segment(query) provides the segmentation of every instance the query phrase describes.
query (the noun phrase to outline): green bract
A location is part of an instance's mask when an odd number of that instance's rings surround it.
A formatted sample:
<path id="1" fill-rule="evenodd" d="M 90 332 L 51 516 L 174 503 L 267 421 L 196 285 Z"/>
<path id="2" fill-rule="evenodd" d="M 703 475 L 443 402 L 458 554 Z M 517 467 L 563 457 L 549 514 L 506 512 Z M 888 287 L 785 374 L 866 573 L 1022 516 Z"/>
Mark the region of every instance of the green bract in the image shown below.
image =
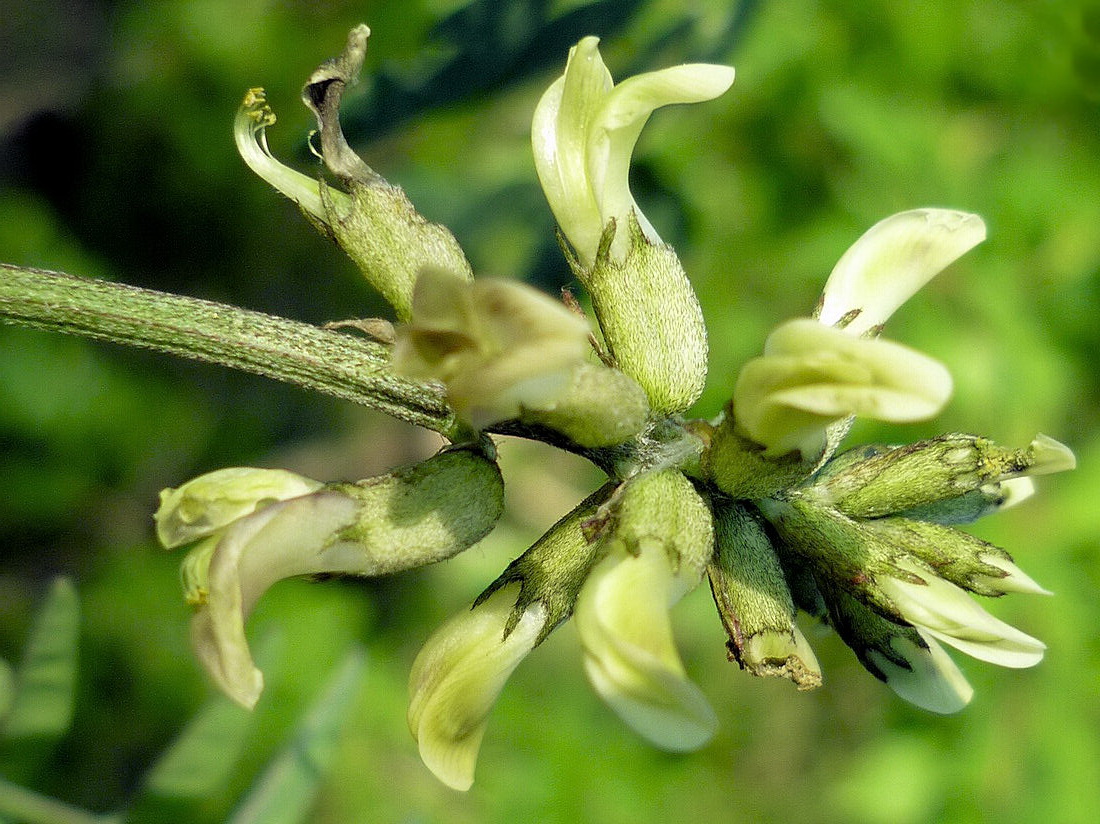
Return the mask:
<path id="1" fill-rule="evenodd" d="M 933 417 L 947 402 L 953 386 L 946 367 L 917 351 L 878 337 L 884 322 L 916 290 L 986 236 L 979 216 L 926 208 L 887 217 L 856 241 L 833 270 L 814 315 L 781 323 L 742 370 L 723 414 L 711 422 L 682 417 L 704 388 L 708 346 L 700 305 L 679 259 L 637 208 L 627 184 L 631 151 L 648 116 L 659 106 L 712 99 L 731 86 L 733 70 L 711 65 L 678 66 L 613 83 L 592 36 L 581 41 L 535 109 L 532 139 L 538 176 L 560 227 L 568 266 L 592 298 L 594 325 L 572 300 L 563 303 L 516 282 L 473 278 L 453 236 L 425 220 L 346 145 L 338 121 L 340 98 L 363 62 L 367 29 L 358 27 L 341 58 L 323 64 L 306 85 L 305 100 L 317 116 L 324 163 L 348 190 L 338 191 L 276 163 L 267 152 L 262 130 L 274 120 L 258 90 L 250 92 L 237 120 L 237 143 L 250 167 L 297 202 L 315 224 L 339 243 L 395 308 L 396 334 L 380 320 L 356 324 L 379 339 L 378 370 L 433 384 L 454 426 L 439 426 L 453 444 L 428 460 L 358 484 L 317 482 L 276 470 L 224 469 L 163 493 L 157 532 L 167 547 L 198 540 L 183 569 L 186 598 L 197 606 L 193 634 L 197 654 L 219 686 L 245 706 L 254 704 L 263 685 L 244 638 L 244 617 L 265 588 L 282 577 L 320 572 L 380 575 L 446 559 L 485 536 L 502 512 L 503 491 L 491 435 L 513 435 L 540 440 L 585 456 L 606 473 L 606 481 L 514 560 L 473 604 L 429 638 L 412 668 L 408 721 L 426 765 L 451 787 L 468 789 L 492 704 L 523 657 L 575 613 L 585 669 L 595 690 L 635 730 L 661 748 L 686 751 L 708 742 L 717 718 L 678 654 L 668 610 L 707 573 L 732 660 L 754 675 L 785 677 L 804 690 L 821 684 L 820 666 L 796 620 L 799 609 L 830 624 L 868 669 L 905 699 L 935 712 L 959 711 L 973 692 L 940 643 L 1006 667 L 1032 666 L 1043 657 L 1044 644 L 986 613 L 971 596 L 1045 592 L 1004 551 L 955 528 L 1030 496 L 1034 476 L 1073 468 L 1072 451 L 1041 434 L 1024 449 L 1008 449 L 975 435 L 949 434 L 908 445 L 838 448 L 855 415 L 905 423 Z"/>

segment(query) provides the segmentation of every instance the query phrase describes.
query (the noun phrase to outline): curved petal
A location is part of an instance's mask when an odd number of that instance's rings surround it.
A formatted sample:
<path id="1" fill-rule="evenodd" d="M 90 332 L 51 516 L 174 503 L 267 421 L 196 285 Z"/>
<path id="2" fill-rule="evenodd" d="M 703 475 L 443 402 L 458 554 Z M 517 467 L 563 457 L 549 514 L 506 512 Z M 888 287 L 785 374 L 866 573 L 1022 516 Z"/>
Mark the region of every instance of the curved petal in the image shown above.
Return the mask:
<path id="1" fill-rule="evenodd" d="M 253 88 L 247 92 L 237 113 L 234 124 L 234 137 L 239 154 L 252 171 L 276 189 L 299 205 L 301 209 L 322 223 L 328 224 L 327 214 L 322 198 L 318 181 L 295 170 L 276 160 L 269 150 L 266 139 L 265 129 L 276 122 L 276 116 L 267 103 L 264 88 Z M 328 195 L 343 206 L 351 202 L 346 193 L 331 188 Z"/>
<path id="2" fill-rule="evenodd" d="M 898 567 L 921 578 L 925 583 L 919 584 L 883 575 L 879 580 L 880 588 L 891 600 L 905 619 L 927 634 L 978 659 L 1006 667 L 1019 668 L 1034 666 L 1042 659 L 1045 649 L 1043 643 L 996 618 L 980 607 L 967 592 L 916 565 L 902 561 L 897 563 Z"/>
<path id="3" fill-rule="evenodd" d="M 571 49 L 564 75 L 556 80 L 543 95 L 535 109 L 532 125 L 532 145 L 537 174 L 548 202 L 563 233 L 587 265 L 591 263 L 604 228 L 599 206 L 590 180 L 586 157 L 588 136 L 605 98 L 614 84 L 598 50 L 598 37 L 586 37 Z"/>
<path id="4" fill-rule="evenodd" d="M 666 105 L 702 102 L 721 96 L 732 85 L 735 73 L 732 67 L 707 64 L 688 64 L 645 73 L 628 78 L 611 90 L 588 137 L 587 152 L 587 167 L 604 226 L 613 218 L 619 228 L 612 246 L 613 256 L 621 256 L 630 243 L 626 229 L 628 215 L 633 210 L 646 237 L 654 244 L 661 241 L 655 230 L 636 205 L 630 192 L 628 177 L 632 154 L 640 133 L 654 110 Z"/>
<path id="5" fill-rule="evenodd" d="M 973 689 L 955 663 L 934 638 L 918 630 L 927 647 L 921 647 L 904 637 L 896 636 L 890 642 L 893 651 L 909 665 L 907 669 L 873 649 L 867 651 L 866 656 L 884 675 L 887 685 L 900 697 L 921 708 L 941 714 L 950 714 L 960 711 L 969 703 L 973 695 Z"/>
<path id="6" fill-rule="evenodd" d="M 439 779 L 452 788 L 465 791 L 472 785 L 476 761 L 490 712 L 505 683 L 518 664 L 535 646 L 546 619 L 545 607 L 536 603 L 525 611 L 513 629 L 506 634 L 505 627 L 515 607 L 518 586 L 513 585 L 499 590 L 482 603 L 455 616 L 431 636 L 415 660 L 410 675 L 410 703 L 407 717 L 411 732 L 417 740 L 422 760 Z"/>
<path id="7" fill-rule="evenodd" d="M 937 274 L 987 237 L 985 225 L 980 216 L 958 211 L 939 209 L 919 209 L 895 214 L 877 223 L 848 249 L 834 268 L 825 286 L 818 316 L 821 323 L 831 327 L 849 318 L 844 330 L 855 337 L 873 331 L 888 319 L 896 309 Z"/>
<path id="8" fill-rule="evenodd" d="M 749 361 L 740 372 L 734 391 L 734 416 L 747 435 L 776 454 L 799 448 L 807 458 L 816 455 L 825 444 L 827 427 L 851 414 L 897 422 L 909 422 L 929 418 L 940 411 L 949 398 L 953 387 L 950 374 L 941 363 L 915 350 L 892 341 L 857 338 L 809 319 L 796 319 L 778 326 L 766 342 L 764 356 Z"/>
<path id="9" fill-rule="evenodd" d="M 319 489 L 322 483 L 285 470 L 242 467 L 232 467 L 205 473 L 178 487 L 165 489 L 160 492 L 160 504 L 154 517 L 158 539 L 165 548 L 170 549 L 210 536 L 235 521 L 272 502 L 301 496 Z"/>
<path id="10" fill-rule="evenodd" d="M 673 574 L 668 556 L 660 543 L 647 541 L 639 546 L 637 556 L 616 549 L 592 573 L 578 597 L 575 616 L 584 651 L 585 669 L 594 688 L 625 722 L 660 748 L 675 751 L 698 749 L 712 737 L 717 725 L 717 718 L 698 687 L 687 678 L 673 640 L 668 607 L 680 598 L 691 583 Z"/>
<path id="11" fill-rule="evenodd" d="M 359 504 L 343 494 L 324 491 L 274 504 L 234 523 L 222 536 L 210 558 L 207 573 L 207 596 L 192 620 L 191 640 L 197 656 L 219 687 L 241 705 L 251 709 L 262 691 L 263 677 L 253 664 L 244 631 L 245 619 L 263 592 L 280 579 L 310 573 L 335 572 L 357 573 L 366 556 L 347 543 L 334 543 L 335 535 L 354 521 Z"/>

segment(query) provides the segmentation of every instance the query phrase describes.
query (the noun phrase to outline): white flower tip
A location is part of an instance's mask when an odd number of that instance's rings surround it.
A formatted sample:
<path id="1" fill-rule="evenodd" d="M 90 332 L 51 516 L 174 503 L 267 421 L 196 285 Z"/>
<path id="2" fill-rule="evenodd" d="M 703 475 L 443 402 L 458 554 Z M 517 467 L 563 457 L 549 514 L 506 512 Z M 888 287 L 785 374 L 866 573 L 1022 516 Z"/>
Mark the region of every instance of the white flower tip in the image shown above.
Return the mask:
<path id="1" fill-rule="evenodd" d="M 1009 668 L 1027 668 L 1040 663 L 1046 648 L 1043 643 L 993 616 L 982 608 L 968 593 L 917 564 L 898 561 L 896 566 L 922 578 L 926 584 L 918 584 L 887 576 L 879 577 L 879 586 L 906 620 L 927 636 L 931 636 L 977 659 Z"/>
<path id="2" fill-rule="evenodd" d="M 196 656 L 214 683 L 224 694 L 243 707 L 250 710 L 254 708 L 264 688 L 264 679 L 261 671 L 255 667 L 247 644 L 244 639 L 242 625 L 239 633 L 230 633 L 233 637 L 227 642 L 224 631 L 220 632 L 214 625 L 214 619 L 209 608 L 202 608 L 192 617 L 191 632 L 191 643 Z"/>
<path id="3" fill-rule="evenodd" d="M 980 555 L 979 560 L 983 563 L 995 567 L 1007 573 L 1004 577 L 992 577 L 983 579 L 989 584 L 1005 593 L 1011 592 L 1028 594 L 1049 595 L 1054 594 L 1040 585 L 1020 569 L 1017 565 L 1010 561 L 994 555 Z"/>
<path id="4" fill-rule="evenodd" d="M 287 166 L 275 159 L 268 147 L 266 137 L 266 128 L 276 122 L 276 117 L 266 100 L 264 88 L 253 88 L 248 90 L 238 110 L 234 123 L 234 137 L 239 154 L 254 173 L 295 202 L 304 210 L 322 222 L 327 222 L 318 181 Z M 343 192 L 330 188 L 329 193 L 334 200 L 343 201 L 348 198 Z"/>
<path id="5" fill-rule="evenodd" d="M 586 654 L 584 660 L 586 672 L 595 690 L 614 712 L 633 729 L 656 747 L 672 752 L 689 752 L 704 746 L 714 735 L 718 724 L 717 717 L 699 688 L 680 672 L 666 667 L 654 659 L 643 661 L 639 655 L 633 660 L 604 655 L 599 658 Z"/>
<path id="6" fill-rule="evenodd" d="M 743 665 L 754 675 L 786 678 L 794 682 L 799 690 L 808 690 L 820 687 L 822 680 L 821 668 L 812 647 L 797 626 L 792 625 L 790 632 L 766 631 L 754 634 L 746 641 L 742 656 Z"/>
<path id="7" fill-rule="evenodd" d="M 908 663 L 909 668 L 899 665 L 874 649 L 867 652 L 868 658 L 884 675 L 888 686 L 903 699 L 926 710 L 941 714 L 953 714 L 964 708 L 972 699 L 973 689 L 957 666 L 938 643 L 921 633 L 928 647 L 924 648 L 901 636 L 897 636 L 891 640 L 892 649 Z"/>
<path id="8" fill-rule="evenodd" d="M 1035 483 L 1029 476 L 1014 477 L 999 482 L 1001 497 L 1000 509 L 1006 509 L 1017 505 L 1033 496 L 1036 491 Z"/>
<path id="9" fill-rule="evenodd" d="M 1050 474 L 1076 469 L 1076 457 L 1069 447 L 1044 434 L 1038 434 L 1030 445 L 1028 451 L 1032 461 L 1027 473 L 1034 475 Z"/>
<path id="10" fill-rule="evenodd" d="M 505 625 L 515 605 L 517 586 L 507 586 L 473 609 L 461 612 L 440 628 L 426 643 L 413 665 L 410 678 L 409 728 L 416 739 L 423 762 L 447 786 L 465 792 L 472 784 L 478 755 L 490 712 L 505 683 L 518 664 L 534 647 L 547 616 L 544 606 L 537 604 L 528 608 L 510 634 L 503 638 Z"/>
<path id="11" fill-rule="evenodd" d="M 826 283 L 819 312 L 819 321 L 830 326 L 846 320 L 845 332 L 857 336 L 870 332 L 884 323 L 892 313 L 936 275 L 986 237 L 986 227 L 981 218 L 975 214 L 943 209 L 917 209 L 893 215 L 877 223 L 854 243 L 840 259 Z"/>

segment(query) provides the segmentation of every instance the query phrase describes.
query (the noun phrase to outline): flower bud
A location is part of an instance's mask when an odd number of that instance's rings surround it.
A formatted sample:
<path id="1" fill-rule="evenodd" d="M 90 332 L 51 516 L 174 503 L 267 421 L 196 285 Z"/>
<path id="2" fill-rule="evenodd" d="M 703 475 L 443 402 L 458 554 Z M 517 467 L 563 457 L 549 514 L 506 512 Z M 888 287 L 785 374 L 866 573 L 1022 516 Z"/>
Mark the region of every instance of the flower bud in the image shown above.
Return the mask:
<path id="1" fill-rule="evenodd" d="M 726 92 L 735 77 L 732 68 L 712 65 L 682 65 L 640 75 L 615 85 L 600 56 L 597 37 L 586 37 L 571 50 L 564 75 L 552 84 L 537 105 L 532 125 L 532 141 L 537 172 L 552 210 L 575 255 L 574 271 L 591 295 L 604 337 L 617 366 L 643 386 L 655 411 L 664 414 L 682 412 L 700 396 L 706 371 L 707 347 L 701 309 L 676 254 L 662 242 L 631 196 L 628 179 L 631 154 L 643 126 L 655 109 L 668 104 L 706 101 Z"/>
<path id="2" fill-rule="evenodd" d="M 760 517 L 745 506 L 730 502 L 715 502 L 715 527 L 716 549 L 714 559 L 707 567 L 712 593 L 729 638 L 727 645 L 730 657 L 753 675 L 787 677 L 801 690 L 813 689 L 821 685 L 820 668 L 811 647 L 794 622 L 795 606 L 778 558 Z"/>
<path id="3" fill-rule="evenodd" d="M 587 322 L 560 303 L 524 284 L 505 280 L 484 279 L 468 282 L 440 269 L 425 269 L 419 277 L 414 297 L 412 323 L 399 329 L 393 357 L 394 370 L 408 377 L 439 380 L 447 386 L 448 400 L 459 415 L 477 427 L 518 416 L 523 408 L 551 406 L 568 386 L 574 369 L 584 362 L 591 349 Z"/>
<path id="4" fill-rule="evenodd" d="M 817 481 L 803 493 L 854 517 L 873 518 L 899 513 L 914 517 L 924 514 L 935 520 L 940 508 L 945 508 L 942 518 L 959 523 L 971 512 L 976 517 L 989 508 L 1004 504 L 1008 494 L 1001 491 L 1000 482 L 1028 474 L 1055 471 L 1072 463 L 1072 453 L 1052 439 L 1040 435 L 1028 449 L 1013 450 L 1001 447 L 986 439 L 970 435 L 951 434 L 882 452 L 862 460 L 847 462 L 844 469 L 831 471 Z"/>
<path id="5" fill-rule="evenodd" d="M 591 572 L 576 602 L 576 621 L 584 652 L 585 669 L 595 690 L 625 722 L 660 748 L 677 751 L 699 748 L 712 736 L 718 721 L 698 687 L 687 678 L 673 638 L 668 609 L 697 584 L 713 552 L 713 528 L 709 507 L 685 476 L 672 470 L 644 475 L 626 483 L 612 507 L 602 538 L 608 554 Z"/>
<path id="6" fill-rule="evenodd" d="M 355 484 L 318 484 L 307 479 L 282 480 L 288 491 L 296 481 L 314 490 L 259 507 L 242 505 L 249 493 L 261 487 L 267 496 L 280 482 L 269 470 L 234 470 L 232 474 L 213 473 L 162 495 L 163 506 L 156 516 L 171 541 L 186 533 L 205 538 L 186 558 L 181 572 L 187 601 L 197 607 L 192 623 L 192 643 L 198 658 L 221 689 L 243 706 L 253 707 L 262 689 L 263 677 L 253 664 L 244 631 L 245 619 L 263 592 L 282 578 L 319 573 L 381 575 L 428 564 L 451 556 L 480 540 L 493 527 L 503 508 L 503 486 L 497 464 L 473 449 L 448 450 L 419 464 Z M 185 512 L 193 531 L 181 533 L 172 526 L 181 522 Z"/>
<path id="7" fill-rule="evenodd" d="M 605 229 L 612 220 L 623 231 L 633 213 L 641 229 L 653 243 L 660 243 L 655 231 L 637 208 L 629 189 L 628 176 L 631 154 L 642 129 L 654 110 L 665 105 L 707 101 L 724 93 L 733 82 L 734 72 L 730 67 L 700 64 L 681 65 L 635 76 L 615 86 L 599 53 L 597 37 L 586 37 L 570 50 L 565 73 L 550 86 L 537 105 L 532 124 L 532 141 L 537 173 L 553 213 L 584 268 L 593 266 Z M 621 260 L 630 244 L 624 230 L 611 244 L 611 257 Z"/>
<path id="8" fill-rule="evenodd" d="M 346 49 L 337 59 L 328 61 L 316 70 L 303 91 L 303 99 L 318 119 L 323 160 L 328 168 L 349 189 L 346 193 L 297 172 L 276 161 L 266 146 L 265 128 L 276 121 L 261 89 L 252 89 L 247 94 L 236 118 L 235 133 L 238 150 L 249 167 L 266 181 L 296 202 L 311 222 L 345 251 L 376 290 L 394 307 L 398 320 L 409 320 L 416 276 L 425 265 L 441 268 L 467 280 L 473 276 L 468 261 L 453 235 L 443 226 L 429 222 L 417 212 L 401 188 L 391 185 L 367 166 L 347 145 L 339 123 L 339 109 L 344 89 L 357 78 L 362 65 L 369 29 L 361 24 L 350 32 Z"/>

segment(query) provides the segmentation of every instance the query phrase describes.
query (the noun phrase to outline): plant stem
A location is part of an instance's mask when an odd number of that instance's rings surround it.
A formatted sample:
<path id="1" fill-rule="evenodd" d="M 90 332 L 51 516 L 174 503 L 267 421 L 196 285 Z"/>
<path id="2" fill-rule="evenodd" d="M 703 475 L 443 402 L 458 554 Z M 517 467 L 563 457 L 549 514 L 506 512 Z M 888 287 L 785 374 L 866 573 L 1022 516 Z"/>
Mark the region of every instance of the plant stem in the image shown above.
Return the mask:
<path id="1" fill-rule="evenodd" d="M 121 824 L 122 816 L 110 814 L 103 815 L 95 814 L 42 795 L 10 783 L 0 777 L 0 815 L 9 816 L 20 822 L 27 824 Z"/>
<path id="2" fill-rule="evenodd" d="M 155 350 L 251 372 L 364 405 L 447 436 L 456 433 L 456 421 L 441 388 L 398 378 L 389 369 L 388 349 L 380 343 L 291 320 L 226 305 L 109 282 L 0 263 L 0 321 L 80 335 Z"/>

